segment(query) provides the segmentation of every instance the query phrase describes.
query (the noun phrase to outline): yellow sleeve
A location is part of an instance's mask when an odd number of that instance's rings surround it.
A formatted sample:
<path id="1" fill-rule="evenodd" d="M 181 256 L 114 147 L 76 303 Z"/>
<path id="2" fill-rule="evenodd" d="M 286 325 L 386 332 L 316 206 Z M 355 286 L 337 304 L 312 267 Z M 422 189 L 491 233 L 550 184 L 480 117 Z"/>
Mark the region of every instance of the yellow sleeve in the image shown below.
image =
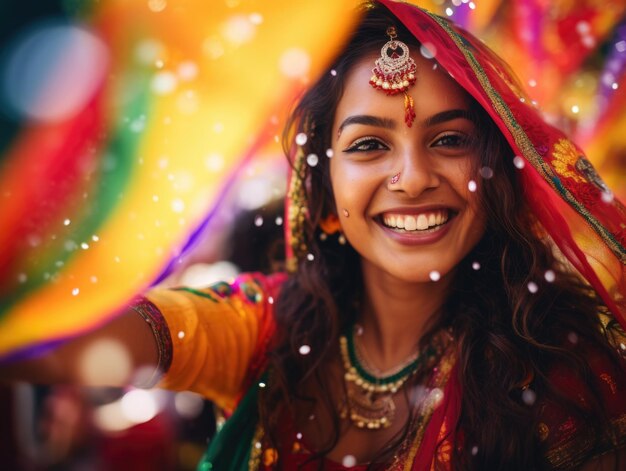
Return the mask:
<path id="1" fill-rule="evenodd" d="M 233 284 L 221 283 L 202 289 L 179 288 L 171 289 L 156 289 L 146 294 L 146 298 L 155 305 L 165 319 L 171 339 L 171 365 L 157 387 L 174 390 L 187 390 L 196 392 L 217 403 L 221 407 L 231 411 L 235 406 L 251 374 L 261 361 L 274 330 L 273 305 L 282 278 L 277 275 L 267 278 L 260 275 L 241 275 Z"/>

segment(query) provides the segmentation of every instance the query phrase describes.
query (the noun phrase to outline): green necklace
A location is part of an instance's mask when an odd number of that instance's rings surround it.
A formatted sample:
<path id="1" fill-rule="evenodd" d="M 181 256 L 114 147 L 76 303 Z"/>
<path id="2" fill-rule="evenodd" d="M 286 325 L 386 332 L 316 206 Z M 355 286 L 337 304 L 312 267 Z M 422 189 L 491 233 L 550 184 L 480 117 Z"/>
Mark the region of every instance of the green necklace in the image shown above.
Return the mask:
<path id="1" fill-rule="evenodd" d="M 346 334 L 340 337 L 340 348 L 344 369 L 344 376 L 346 387 L 346 398 L 340 406 L 340 416 L 345 419 L 349 418 L 358 428 L 367 429 L 378 429 L 388 427 L 392 424 L 396 408 L 392 397 L 418 369 L 426 357 L 428 359 L 436 355 L 435 349 L 430 345 L 421 355 L 417 353 L 400 366 L 399 370 L 385 376 L 379 377 L 366 370 L 359 360 L 354 341 L 354 330 L 352 326 Z"/>

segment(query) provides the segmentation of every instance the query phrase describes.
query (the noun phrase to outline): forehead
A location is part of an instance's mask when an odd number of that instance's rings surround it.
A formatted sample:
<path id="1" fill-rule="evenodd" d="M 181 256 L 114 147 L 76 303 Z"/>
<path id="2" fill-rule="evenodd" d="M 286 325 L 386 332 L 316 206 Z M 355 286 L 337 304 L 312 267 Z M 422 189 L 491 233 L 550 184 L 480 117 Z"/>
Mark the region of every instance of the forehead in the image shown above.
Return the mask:
<path id="1" fill-rule="evenodd" d="M 347 74 L 343 93 L 336 110 L 334 126 L 335 130 L 339 123 L 348 116 L 364 114 L 381 116 L 403 121 L 404 109 L 404 97 L 403 93 L 393 96 L 387 95 L 384 91 L 373 88 L 369 82 L 374 64 L 379 54 L 371 54 L 358 61 Z M 416 122 L 443 111 L 450 109 L 469 109 L 471 102 L 469 94 L 452 79 L 447 72 L 437 65 L 434 61 L 423 58 L 413 45 L 411 49 L 411 54 L 417 65 L 417 79 L 414 85 L 409 88 L 408 93 L 414 99 L 416 115 Z"/>

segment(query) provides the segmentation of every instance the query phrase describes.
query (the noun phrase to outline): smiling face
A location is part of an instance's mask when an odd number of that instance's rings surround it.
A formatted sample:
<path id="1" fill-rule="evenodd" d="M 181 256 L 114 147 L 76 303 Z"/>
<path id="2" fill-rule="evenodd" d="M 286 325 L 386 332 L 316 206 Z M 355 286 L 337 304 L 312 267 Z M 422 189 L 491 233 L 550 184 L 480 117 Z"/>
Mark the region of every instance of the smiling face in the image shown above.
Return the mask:
<path id="1" fill-rule="evenodd" d="M 411 128 L 404 123 L 404 95 L 389 96 L 368 84 L 376 55 L 369 56 L 358 62 L 347 76 L 343 95 L 337 106 L 332 133 L 333 158 L 330 163 L 330 172 L 336 207 L 345 236 L 362 258 L 364 270 L 411 282 L 429 282 L 433 271 L 445 278 L 478 242 L 485 230 L 485 216 L 479 209 L 479 188 L 473 192 L 468 188 L 470 180 L 478 180 L 473 175 L 478 159 L 476 142 L 477 130 L 470 113 L 471 99 L 447 74 L 439 69 L 433 70 L 433 62 L 414 55 L 417 66 L 417 80 L 408 93 L 414 98 L 416 117 Z"/>

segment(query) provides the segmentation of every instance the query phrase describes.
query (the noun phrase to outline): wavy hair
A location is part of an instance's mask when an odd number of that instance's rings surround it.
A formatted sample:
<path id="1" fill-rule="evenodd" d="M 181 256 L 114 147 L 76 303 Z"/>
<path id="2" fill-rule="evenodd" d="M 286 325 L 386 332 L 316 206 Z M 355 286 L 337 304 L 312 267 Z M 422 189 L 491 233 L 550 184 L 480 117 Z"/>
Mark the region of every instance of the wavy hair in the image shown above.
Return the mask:
<path id="1" fill-rule="evenodd" d="M 441 327 L 451 328 L 457 342 L 459 379 L 463 393 L 458 431 L 465 442 L 453 451 L 454 469 L 543 469 L 548 467 L 541 441 L 537 437 L 540 403 L 553 400 L 564 405 L 587 425 L 593 438 L 610 426 L 587 360 L 578 350 L 565 348 L 569 337 L 593 344 L 611 359 L 615 356 L 606 343 L 597 314 L 602 305 L 596 294 L 558 258 L 524 200 L 513 162 L 513 152 L 493 121 L 476 102 L 471 108 L 476 122 L 479 162 L 474 162 L 476 176 L 481 168 L 489 168 L 494 176 L 483 181 L 480 197 L 482 209 L 487 215 L 488 226 L 482 239 L 457 267 L 450 292 L 440 312 L 420 341 L 423 347 Z M 355 322 L 363 292 L 359 255 L 348 245 L 340 245 L 335 238 L 320 239 L 319 221 L 335 211 L 327 158 L 323 157 L 317 166 L 305 168 L 305 186 L 308 215 L 303 236 L 314 261 L 300 261 L 296 273 L 286 282 L 276 306 L 277 338 L 269 357 L 271 380 L 260 399 L 261 420 L 270 442 L 277 448 L 281 414 L 292 413 L 295 399 L 319 403 L 333 419 L 333 431 L 311 460 L 319 459 L 332 450 L 339 441 L 340 420 L 324 368 L 338 353 L 338 335 Z M 295 134 L 305 132 L 309 138 L 300 151 L 324 156 L 331 145 L 331 129 L 348 71 L 363 57 L 378 50 L 388 25 L 395 24 L 399 37 L 417 51 L 416 39 L 384 7 L 376 6 L 367 11 L 341 56 L 303 97 L 293 111 L 284 135 L 285 150 L 290 155 Z M 584 410 L 550 382 L 550 371 L 557 365 L 569 370 L 582 381 L 590 399 Z M 403 430 L 382 448 L 375 462 L 389 461 L 410 433 L 410 416 Z M 524 390 L 529 387 L 538 399 L 534 405 L 523 400 Z M 303 387 L 313 381 L 321 395 L 314 399 Z M 544 275 L 548 269 L 555 273 L 554 282 L 546 282 Z M 310 345 L 312 354 L 300 355 L 299 346 Z M 531 282 L 537 285 L 536 293 L 527 288 Z M 479 271 L 471 267 L 475 261 L 481 265 Z"/>

